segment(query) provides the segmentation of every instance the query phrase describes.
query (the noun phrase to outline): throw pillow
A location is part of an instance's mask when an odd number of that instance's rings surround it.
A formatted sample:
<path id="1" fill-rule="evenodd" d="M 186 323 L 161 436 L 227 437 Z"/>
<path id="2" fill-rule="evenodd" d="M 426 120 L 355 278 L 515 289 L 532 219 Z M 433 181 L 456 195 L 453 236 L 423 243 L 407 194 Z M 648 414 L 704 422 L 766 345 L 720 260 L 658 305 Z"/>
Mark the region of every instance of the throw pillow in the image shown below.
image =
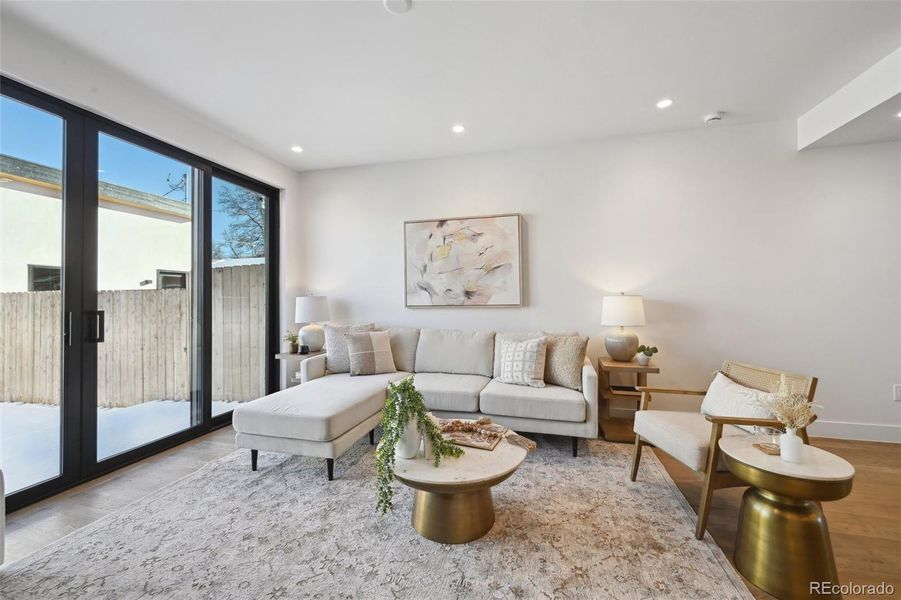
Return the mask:
<path id="1" fill-rule="evenodd" d="M 534 331 L 532 332 L 514 332 L 496 333 L 494 343 L 493 370 L 492 377 L 496 379 L 500 377 L 501 373 L 501 353 L 503 345 L 507 341 L 511 341 L 520 342 L 541 337 L 547 334 L 540 331 Z"/>
<path id="2" fill-rule="evenodd" d="M 351 376 L 366 375 L 371 375 L 396 372 L 396 369 L 391 348 L 391 334 L 387 331 L 356 333 L 348 332 L 345 336 L 347 342 Z"/>
<path id="3" fill-rule="evenodd" d="M 744 386 L 737 383 L 730 379 L 719 371 L 708 389 L 701 406 L 701 412 L 707 415 L 755 418 L 773 418 L 767 409 L 760 405 L 759 401 L 763 399 L 772 400 L 773 394 Z M 754 433 L 754 426 L 738 426 L 747 431 Z"/>
<path id="4" fill-rule="evenodd" d="M 523 341 L 505 340 L 501 348 L 501 373 L 498 381 L 511 384 L 543 388 L 545 384 L 543 379 L 545 363 L 547 338 L 541 337 Z"/>
<path id="5" fill-rule="evenodd" d="M 564 387 L 578 391 L 582 391 L 582 369 L 587 349 L 588 337 L 583 337 L 576 335 L 552 335 L 547 337 L 547 356 L 544 379 L 546 383 Z"/>
<path id="6" fill-rule="evenodd" d="M 374 330 L 374 324 L 370 324 L 343 326 L 337 326 L 326 324 L 324 326 L 326 342 L 326 368 L 331 373 L 346 373 L 350 371 L 350 364 L 346 338 L 345 335 L 351 332 L 369 332 Z"/>

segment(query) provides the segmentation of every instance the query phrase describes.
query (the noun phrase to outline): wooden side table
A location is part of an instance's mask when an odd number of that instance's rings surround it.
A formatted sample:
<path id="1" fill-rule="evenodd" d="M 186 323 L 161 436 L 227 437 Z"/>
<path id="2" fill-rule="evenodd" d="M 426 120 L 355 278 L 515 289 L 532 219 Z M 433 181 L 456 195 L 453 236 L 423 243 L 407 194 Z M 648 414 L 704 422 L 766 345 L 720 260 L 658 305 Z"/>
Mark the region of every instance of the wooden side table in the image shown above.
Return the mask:
<path id="1" fill-rule="evenodd" d="M 818 502 L 842 499 L 850 493 L 855 470 L 851 464 L 836 455 L 808 445 L 803 446 L 803 463 L 789 463 L 776 456 L 766 454 L 753 447 L 755 436 L 720 438 L 719 445 L 725 463 L 730 471 L 751 486 L 743 496 L 733 559 L 737 570 L 755 585 L 780 599 L 841 598 L 841 594 L 811 593 L 811 582 L 828 582 L 838 587 L 839 582 L 827 524 Z"/>
<path id="2" fill-rule="evenodd" d="M 287 378 L 286 387 L 289 388 L 294 386 L 300 384 L 299 371 L 294 371 L 292 365 L 293 361 L 297 361 L 297 370 L 301 360 L 315 356 L 325 354 L 325 349 L 314 352 L 309 352 L 305 354 L 286 352 L 279 353 L 274 356 L 278 360 L 287 361 Z"/>
<path id="3" fill-rule="evenodd" d="M 636 388 L 642 386 L 647 386 L 647 375 L 660 373 L 659 368 L 651 364 L 647 366 L 641 366 L 635 360 L 628 362 L 615 361 L 608 357 L 604 356 L 598 358 L 599 389 L 599 398 L 601 402 L 599 421 L 601 436 L 608 441 L 628 443 L 634 443 L 633 419 L 616 419 L 612 417 L 611 408 L 613 400 L 629 400 L 635 402 L 636 408 L 641 395 Z M 634 374 L 636 379 L 636 385 L 611 385 L 611 374 L 620 373 Z"/>

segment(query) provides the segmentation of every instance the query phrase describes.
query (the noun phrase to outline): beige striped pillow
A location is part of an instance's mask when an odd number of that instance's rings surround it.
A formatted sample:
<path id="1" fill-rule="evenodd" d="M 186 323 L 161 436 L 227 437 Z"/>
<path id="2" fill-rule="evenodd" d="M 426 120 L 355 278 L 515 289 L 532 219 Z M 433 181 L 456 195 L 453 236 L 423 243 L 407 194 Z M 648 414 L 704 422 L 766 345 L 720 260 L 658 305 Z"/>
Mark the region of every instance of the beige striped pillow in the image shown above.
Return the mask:
<path id="1" fill-rule="evenodd" d="M 377 331 L 379 332 L 347 333 L 345 337 L 347 342 L 350 365 L 350 376 L 382 374 L 397 372 L 391 349 L 389 331 Z"/>

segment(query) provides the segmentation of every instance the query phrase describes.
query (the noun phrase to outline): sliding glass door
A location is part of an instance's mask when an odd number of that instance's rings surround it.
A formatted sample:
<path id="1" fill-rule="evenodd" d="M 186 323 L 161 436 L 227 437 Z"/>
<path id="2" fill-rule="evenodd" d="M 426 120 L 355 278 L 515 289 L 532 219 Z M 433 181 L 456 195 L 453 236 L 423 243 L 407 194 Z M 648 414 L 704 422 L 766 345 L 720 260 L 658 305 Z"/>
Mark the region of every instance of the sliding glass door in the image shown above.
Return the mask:
<path id="1" fill-rule="evenodd" d="M 3 469 L 7 492 L 12 493 L 62 476 L 62 402 L 63 348 L 62 344 L 63 218 L 66 193 L 63 168 L 66 120 L 61 116 L 4 96 L 0 100 L 0 465 Z"/>
<path id="2" fill-rule="evenodd" d="M 229 422 L 234 406 L 277 389 L 274 355 L 277 351 L 277 192 L 272 188 L 186 152 L 3 78 L 0 99 L 0 464 L 6 480 L 7 510 L 13 510 L 74 484 L 152 454 Z"/>

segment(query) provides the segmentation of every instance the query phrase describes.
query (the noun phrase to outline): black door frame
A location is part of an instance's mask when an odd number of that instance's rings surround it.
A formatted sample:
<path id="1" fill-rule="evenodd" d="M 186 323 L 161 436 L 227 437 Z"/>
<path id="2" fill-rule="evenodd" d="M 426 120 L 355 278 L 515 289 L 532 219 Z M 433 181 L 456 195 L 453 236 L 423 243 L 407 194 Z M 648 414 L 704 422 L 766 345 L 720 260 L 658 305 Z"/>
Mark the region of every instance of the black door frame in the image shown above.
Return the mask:
<path id="1" fill-rule="evenodd" d="M 63 388 L 61 392 L 61 475 L 13 493 L 6 497 L 6 511 L 11 512 L 66 489 L 160 452 L 230 423 L 231 412 L 211 417 L 211 256 L 212 176 L 220 177 L 266 196 L 266 262 L 267 303 L 265 333 L 267 394 L 278 389 L 278 370 L 275 355 L 278 350 L 279 247 L 278 240 L 279 190 L 247 176 L 42 92 L 4 76 L 0 76 L 0 91 L 3 95 L 65 118 L 65 150 L 64 154 L 62 287 L 63 327 L 71 322 L 71 331 L 63 331 Z M 87 342 L 86 312 L 96 310 L 98 159 L 98 135 L 102 132 L 191 165 L 195 169 L 194 248 L 194 312 L 197 324 L 192 359 L 192 425 L 187 429 L 96 463 L 96 343 Z"/>

